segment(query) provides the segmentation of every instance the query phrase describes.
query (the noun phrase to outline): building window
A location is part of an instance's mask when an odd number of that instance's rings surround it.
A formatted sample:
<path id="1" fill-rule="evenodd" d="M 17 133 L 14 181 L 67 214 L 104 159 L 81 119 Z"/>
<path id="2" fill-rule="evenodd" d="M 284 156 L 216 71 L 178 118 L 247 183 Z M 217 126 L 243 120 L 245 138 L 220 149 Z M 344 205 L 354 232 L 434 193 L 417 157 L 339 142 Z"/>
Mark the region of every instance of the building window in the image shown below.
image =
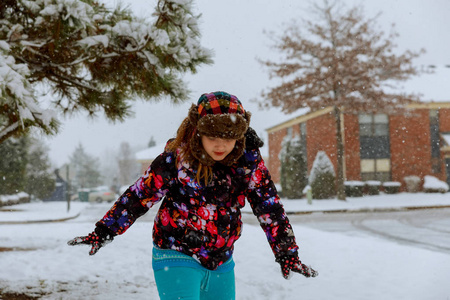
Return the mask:
<path id="1" fill-rule="evenodd" d="M 433 173 L 441 173 L 441 164 L 442 166 L 440 155 L 440 144 L 439 121 L 439 115 L 438 110 L 429 110 L 430 128 L 431 151 L 431 165 Z"/>
<path id="2" fill-rule="evenodd" d="M 390 145 L 389 132 L 389 120 L 386 114 L 359 114 L 360 144 L 361 172 L 361 180 L 372 180 L 389 181 L 391 177 Z"/>
<path id="3" fill-rule="evenodd" d="M 361 179 L 364 181 L 369 180 L 390 181 L 391 168 L 390 159 L 361 159 Z"/>

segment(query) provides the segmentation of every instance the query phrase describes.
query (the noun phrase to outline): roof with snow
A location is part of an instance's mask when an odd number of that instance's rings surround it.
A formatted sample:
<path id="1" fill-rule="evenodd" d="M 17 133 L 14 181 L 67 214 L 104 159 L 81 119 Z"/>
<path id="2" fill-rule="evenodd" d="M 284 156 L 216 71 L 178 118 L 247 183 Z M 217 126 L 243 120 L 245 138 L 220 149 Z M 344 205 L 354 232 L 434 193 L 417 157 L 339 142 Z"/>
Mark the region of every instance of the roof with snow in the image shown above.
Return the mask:
<path id="1" fill-rule="evenodd" d="M 444 146 L 443 144 L 441 150 L 445 152 L 449 152 L 450 154 L 450 133 L 442 133 L 441 136 L 444 141 Z"/>
<path id="2" fill-rule="evenodd" d="M 135 154 L 136 160 L 141 161 L 147 161 L 155 159 L 158 156 L 164 151 L 164 146 L 162 145 L 155 145 L 155 146 L 148 148 L 145 149 L 140 151 Z"/>
<path id="3" fill-rule="evenodd" d="M 450 145 L 450 133 L 445 133 L 447 134 L 442 134 L 442 136 L 447 145 Z"/>

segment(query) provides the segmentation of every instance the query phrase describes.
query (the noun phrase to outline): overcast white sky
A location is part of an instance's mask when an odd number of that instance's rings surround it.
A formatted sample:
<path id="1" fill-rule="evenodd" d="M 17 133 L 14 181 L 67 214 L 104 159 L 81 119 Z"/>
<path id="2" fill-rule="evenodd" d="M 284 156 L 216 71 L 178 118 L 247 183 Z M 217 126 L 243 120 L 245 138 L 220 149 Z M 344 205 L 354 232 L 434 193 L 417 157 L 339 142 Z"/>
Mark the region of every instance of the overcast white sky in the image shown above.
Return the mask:
<path id="1" fill-rule="evenodd" d="M 234 94 L 242 101 L 245 108 L 253 113 L 251 126 L 261 135 L 265 136 L 265 129 L 286 118 L 276 109 L 268 111 L 259 111 L 256 104 L 250 103 L 249 99 L 257 97 L 264 88 L 270 84 L 267 74 L 254 58 L 269 58 L 277 55 L 270 47 L 270 41 L 262 30 L 271 30 L 280 31 L 285 23 L 292 19 L 307 17 L 308 1 L 288 0 L 275 1 L 271 0 L 195 0 L 196 12 L 202 14 L 200 25 L 203 46 L 215 50 L 214 65 L 201 67 L 197 74 L 184 76 L 191 90 L 192 101 L 181 105 L 175 106 L 167 102 L 153 103 L 138 101 L 133 105 L 135 116 L 122 123 L 112 124 L 101 117 L 94 120 L 89 119 L 82 114 L 69 118 L 60 117 L 62 124 L 60 132 L 54 137 L 44 138 L 50 149 L 50 158 L 57 167 L 66 162 L 78 144 L 82 144 L 88 153 L 100 158 L 107 152 L 118 148 L 121 142 L 128 142 L 135 148 L 145 148 L 152 135 L 158 144 L 162 144 L 174 135 L 188 108 L 202 93 L 222 90 Z M 382 11 L 377 23 L 387 31 L 392 23 L 396 23 L 396 30 L 400 35 L 396 42 L 400 51 L 408 49 L 415 51 L 425 47 L 427 53 L 416 60 L 417 65 L 450 65 L 450 36 L 448 32 L 450 25 L 450 0 L 346 0 L 348 6 L 363 3 L 366 17 L 372 17 Z M 127 0 L 133 10 L 140 16 L 150 16 L 157 0 Z M 104 0 L 105 3 L 115 4 L 117 0 Z M 450 101 L 450 93 L 446 93 L 447 99 L 436 99 Z"/>

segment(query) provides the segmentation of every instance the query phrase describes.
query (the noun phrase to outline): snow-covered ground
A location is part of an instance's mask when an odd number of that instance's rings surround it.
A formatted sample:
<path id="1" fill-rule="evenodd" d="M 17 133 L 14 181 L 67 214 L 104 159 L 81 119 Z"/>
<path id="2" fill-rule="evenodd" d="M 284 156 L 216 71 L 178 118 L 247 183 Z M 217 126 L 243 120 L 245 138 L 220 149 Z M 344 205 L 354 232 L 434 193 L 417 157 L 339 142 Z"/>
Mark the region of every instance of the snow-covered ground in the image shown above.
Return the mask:
<path id="1" fill-rule="evenodd" d="M 93 230 L 93 218 L 101 218 L 109 205 L 93 205 L 85 203 L 73 203 L 69 214 L 65 202 L 55 203 L 35 203 L 4 207 L 0 214 L 0 247 L 7 251 L 0 252 L 0 291 L 25 293 L 43 297 L 40 299 L 158 299 L 151 266 L 151 223 L 148 218 L 138 221 L 124 235 L 117 238 L 94 256 L 88 256 L 88 247 L 68 247 L 65 242 L 77 235 L 83 235 Z M 237 299 L 369 299 L 414 299 L 421 300 L 450 299 L 448 280 L 450 276 L 450 254 L 402 245 L 373 237 L 351 236 L 344 233 L 326 232 L 294 224 L 294 228 L 300 247 L 300 258 L 320 272 L 318 278 L 305 278 L 299 275 L 287 280 L 283 279 L 262 231 L 258 226 L 245 224 L 242 238 L 237 242 L 235 251 Z M 309 206 L 305 200 L 283 200 L 287 211 L 387 208 L 398 208 L 404 206 L 450 206 L 450 194 L 426 194 L 422 193 L 372 196 L 363 198 L 348 198 L 347 203 L 336 200 L 316 200 Z M 55 223 L 32 223 L 35 221 L 75 217 L 81 211 L 80 216 L 71 220 Z M 20 219 L 29 222 L 24 224 L 10 224 Z"/>
<path id="2" fill-rule="evenodd" d="M 0 224 L 9 224 L 25 222 L 30 222 L 61 221 L 74 218 L 80 215 L 82 211 L 88 207 L 89 203 L 77 202 L 71 202 L 68 206 L 67 202 L 33 202 L 31 203 L 2 207 L 0 213 Z"/>

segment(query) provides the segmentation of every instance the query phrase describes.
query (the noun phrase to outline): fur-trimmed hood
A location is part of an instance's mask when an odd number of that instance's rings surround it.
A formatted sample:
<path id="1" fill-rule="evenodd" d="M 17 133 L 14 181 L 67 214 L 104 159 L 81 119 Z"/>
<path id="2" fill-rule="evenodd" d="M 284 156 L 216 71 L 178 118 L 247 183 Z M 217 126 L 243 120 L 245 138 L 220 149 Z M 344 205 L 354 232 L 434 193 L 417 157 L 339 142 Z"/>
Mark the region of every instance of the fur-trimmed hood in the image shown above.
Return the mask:
<path id="1" fill-rule="evenodd" d="M 191 147 L 192 155 L 204 165 L 211 166 L 216 162 L 206 153 L 201 142 L 201 136 L 205 136 L 216 137 L 226 139 L 232 139 L 236 140 L 236 144 L 233 150 L 221 163 L 227 165 L 232 165 L 243 154 L 245 147 L 245 135 L 250 125 L 251 113 L 245 110 L 237 97 L 224 92 L 213 92 L 215 93 L 203 94 L 199 99 L 197 105 L 192 105 L 188 114 L 189 121 L 196 129 L 191 140 Z"/>

